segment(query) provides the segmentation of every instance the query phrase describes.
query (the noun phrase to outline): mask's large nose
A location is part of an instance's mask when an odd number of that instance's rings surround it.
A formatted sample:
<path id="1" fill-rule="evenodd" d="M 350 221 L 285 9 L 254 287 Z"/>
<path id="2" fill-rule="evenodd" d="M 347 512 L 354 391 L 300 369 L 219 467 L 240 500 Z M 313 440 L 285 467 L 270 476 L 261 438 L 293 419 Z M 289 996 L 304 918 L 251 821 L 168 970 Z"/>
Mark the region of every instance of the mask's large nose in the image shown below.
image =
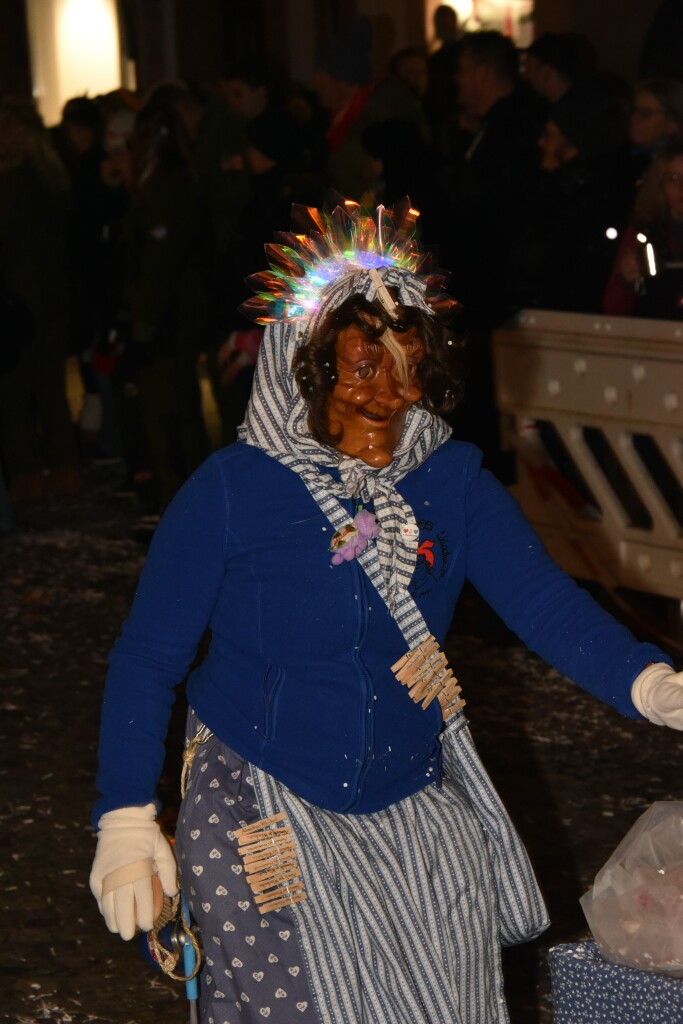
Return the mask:
<path id="1" fill-rule="evenodd" d="M 405 404 L 407 396 L 398 374 L 395 362 L 392 362 L 391 366 L 380 368 L 377 378 L 375 397 L 376 401 L 387 409 L 396 409 Z"/>

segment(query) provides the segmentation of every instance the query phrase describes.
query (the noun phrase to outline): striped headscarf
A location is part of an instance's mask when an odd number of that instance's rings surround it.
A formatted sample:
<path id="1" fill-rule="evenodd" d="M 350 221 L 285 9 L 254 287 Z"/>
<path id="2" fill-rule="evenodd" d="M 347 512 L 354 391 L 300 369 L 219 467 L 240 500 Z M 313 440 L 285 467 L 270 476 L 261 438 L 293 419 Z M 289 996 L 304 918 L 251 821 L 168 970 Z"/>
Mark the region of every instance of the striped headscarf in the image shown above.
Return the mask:
<path id="1" fill-rule="evenodd" d="M 392 463 L 378 469 L 315 440 L 308 426 L 308 407 L 297 386 L 292 368 L 294 356 L 326 315 L 355 293 L 373 302 L 377 288 L 368 269 L 340 277 L 324 291 L 320 305 L 308 321 L 269 323 L 260 349 L 255 378 L 244 424 L 240 428 L 240 440 L 257 447 L 299 475 L 336 531 L 349 523 L 351 516 L 338 499 L 352 499 L 373 504 L 380 527 L 379 539 L 358 558 L 409 641 L 422 636 L 424 623 L 407 591 L 417 559 L 418 531 L 413 511 L 396 489 L 396 484 L 423 462 L 451 436 L 446 422 L 418 405 L 411 406 Z M 383 267 L 379 272 L 384 286 L 397 288 L 399 305 L 417 307 L 434 315 L 425 298 L 426 284 L 416 275 L 395 267 Z M 338 468 L 340 479 L 336 480 L 326 469 Z M 416 619 L 412 630 L 408 619 Z"/>

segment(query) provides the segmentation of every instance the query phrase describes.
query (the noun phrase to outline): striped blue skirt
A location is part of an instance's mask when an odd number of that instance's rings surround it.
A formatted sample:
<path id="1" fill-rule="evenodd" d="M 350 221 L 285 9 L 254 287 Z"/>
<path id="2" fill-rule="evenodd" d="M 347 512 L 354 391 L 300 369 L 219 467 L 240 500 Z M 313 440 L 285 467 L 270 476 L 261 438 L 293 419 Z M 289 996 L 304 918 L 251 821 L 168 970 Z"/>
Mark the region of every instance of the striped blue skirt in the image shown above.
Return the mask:
<path id="1" fill-rule="evenodd" d="M 292 1024 L 293 1020 L 318 1024 L 504 1024 L 509 1020 L 504 1000 L 501 961 L 500 889 L 489 837 L 461 784 L 447 778 L 379 812 L 363 815 L 342 815 L 313 806 L 210 735 L 198 749 L 179 816 L 176 843 L 183 887 L 202 935 L 204 953 L 200 1003 L 203 1024 Z M 262 913 L 240 845 L 240 830 L 279 813 L 288 827 L 306 898 Z"/>

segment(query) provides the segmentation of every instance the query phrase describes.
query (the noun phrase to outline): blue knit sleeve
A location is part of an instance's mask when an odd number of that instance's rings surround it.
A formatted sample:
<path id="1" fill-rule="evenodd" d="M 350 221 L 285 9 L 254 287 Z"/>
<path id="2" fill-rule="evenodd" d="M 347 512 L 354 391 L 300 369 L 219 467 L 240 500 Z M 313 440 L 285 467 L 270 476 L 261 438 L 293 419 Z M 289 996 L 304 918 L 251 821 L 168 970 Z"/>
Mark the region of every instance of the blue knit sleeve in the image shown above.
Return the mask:
<path id="1" fill-rule="evenodd" d="M 156 784 L 163 768 L 166 734 L 177 683 L 181 682 L 192 663 L 221 588 L 225 569 L 228 508 L 219 456 L 211 456 L 186 483 L 170 505 L 155 532 L 130 612 L 110 654 L 101 715 L 97 787 L 101 795 L 93 810 L 93 823 L 108 810 L 123 806 L 145 804 L 155 799 Z"/>
<path id="2" fill-rule="evenodd" d="M 638 642 L 631 633 L 604 610 L 552 560 L 536 532 L 524 517 L 516 501 L 490 473 L 481 469 L 473 455 L 470 467 L 466 507 L 467 527 L 467 575 L 480 594 L 530 649 L 585 689 L 629 716 L 640 717 L 630 698 L 631 683 L 650 661 L 671 662 L 667 654 L 653 644 Z"/>

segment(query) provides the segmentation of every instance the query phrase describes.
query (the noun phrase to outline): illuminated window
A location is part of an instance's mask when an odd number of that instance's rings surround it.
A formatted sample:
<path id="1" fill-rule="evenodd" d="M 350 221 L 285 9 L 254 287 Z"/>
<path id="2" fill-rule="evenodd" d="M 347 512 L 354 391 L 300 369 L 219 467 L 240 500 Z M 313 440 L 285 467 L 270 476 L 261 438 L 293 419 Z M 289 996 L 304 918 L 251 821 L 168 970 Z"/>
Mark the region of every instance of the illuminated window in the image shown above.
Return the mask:
<path id="1" fill-rule="evenodd" d="M 67 100 L 75 96 L 86 94 L 93 96 L 119 88 L 121 84 L 121 57 L 116 4 L 115 0 L 28 0 L 27 5 L 35 98 L 46 124 L 51 125 L 60 120 L 62 107 Z"/>
<path id="2" fill-rule="evenodd" d="M 474 31 L 481 29 L 496 29 L 510 36 L 519 47 L 529 46 L 533 39 L 533 20 L 534 0 L 447 0 L 445 5 L 454 9 L 457 15 L 460 31 Z M 425 7 L 427 39 L 431 39 L 434 33 L 433 18 L 434 12 L 441 4 L 441 0 L 427 0 Z"/>

